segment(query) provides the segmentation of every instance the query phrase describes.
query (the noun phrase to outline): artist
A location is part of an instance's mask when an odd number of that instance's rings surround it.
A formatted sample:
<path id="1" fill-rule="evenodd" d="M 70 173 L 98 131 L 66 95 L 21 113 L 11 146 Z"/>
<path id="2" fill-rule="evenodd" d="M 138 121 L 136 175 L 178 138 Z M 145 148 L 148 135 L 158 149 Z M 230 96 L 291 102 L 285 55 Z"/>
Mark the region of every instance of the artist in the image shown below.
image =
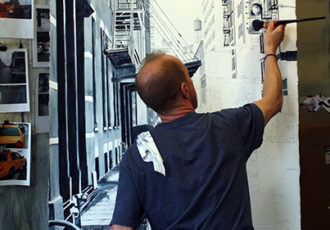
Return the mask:
<path id="1" fill-rule="evenodd" d="M 200 114 L 195 112 L 197 105 L 197 98 L 194 86 L 184 65 L 175 57 L 163 54 L 150 56 L 137 75 L 136 82 L 137 91 L 144 102 L 158 113 L 162 122 L 153 129 L 138 136 L 137 144 L 132 145 L 125 154 L 120 164 L 120 176 L 116 204 L 111 225 L 111 230 L 128 230 L 136 228 L 144 212 L 153 230 L 202 230 L 253 230 L 246 167 L 246 163 L 253 151 L 261 145 L 263 136 L 264 127 L 272 117 L 280 111 L 282 106 L 282 95 L 281 74 L 274 54 L 284 35 L 285 26 L 281 25 L 275 28 L 274 22 L 270 21 L 264 37 L 265 55 L 265 78 L 262 99 L 239 108 L 223 110 L 219 112 Z"/>

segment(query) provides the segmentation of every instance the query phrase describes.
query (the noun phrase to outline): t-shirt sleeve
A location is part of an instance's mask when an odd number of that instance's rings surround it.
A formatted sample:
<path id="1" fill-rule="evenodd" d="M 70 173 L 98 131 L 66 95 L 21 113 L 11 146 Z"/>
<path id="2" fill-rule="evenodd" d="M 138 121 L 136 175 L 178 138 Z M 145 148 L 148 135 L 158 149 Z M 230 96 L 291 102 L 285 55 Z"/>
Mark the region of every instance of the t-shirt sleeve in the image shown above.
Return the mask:
<path id="1" fill-rule="evenodd" d="M 116 225 L 126 226 L 136 228 L 140 221 L 143 213 L 143 211 L 139 197 L 131 174 L 132 172 L 129 166 L 127 152 L 120 163 L 119 170 L 119 179 L 117 195 L 116 200 L 115 207 L 111 223 L 111 225 L 117 224 Z"/>
<path id="2" fill-rule="evenodd" d="M 232 109 L 233 115 L 233 119 L 234 117 L 236 123 L 245 149 L 246 159 L 248 159 L 253 151 L 258 148 L 259 148 L 262 143 L 263 139 L 264 127 L 264 118 L 262 112 L 257 105 L 253 104 L 248 104 L 244 106 L 233 110 Z"/>

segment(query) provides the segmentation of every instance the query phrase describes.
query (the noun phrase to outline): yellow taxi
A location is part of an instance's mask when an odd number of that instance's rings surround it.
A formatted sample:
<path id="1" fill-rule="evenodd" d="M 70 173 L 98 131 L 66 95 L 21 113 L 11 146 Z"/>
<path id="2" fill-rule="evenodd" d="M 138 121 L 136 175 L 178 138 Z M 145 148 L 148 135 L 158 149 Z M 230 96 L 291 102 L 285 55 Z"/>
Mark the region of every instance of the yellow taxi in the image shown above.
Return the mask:
<path id="1" fill-rule="evenodd" d="M 1 146 L 5 146 L 7 148 L 24 148 L 25 146 L 25 135 L 23 131 L 24 127 L 16 124 L 11 124 L 7 122 L 6 122 L 1 125 L 0 126 L 0 144 Z"/>
<path id="2" fill-rule="evenodd" d="M 7 177 L 11 177 L 17 170 L 26 168 L 27 164 L 26 158 L 22 156 L 18 153 L 16 152 L 12 152 L 8 150 L 3 150 L 5 151 L 0 152 L 0 179 L 6 178 Z"/>

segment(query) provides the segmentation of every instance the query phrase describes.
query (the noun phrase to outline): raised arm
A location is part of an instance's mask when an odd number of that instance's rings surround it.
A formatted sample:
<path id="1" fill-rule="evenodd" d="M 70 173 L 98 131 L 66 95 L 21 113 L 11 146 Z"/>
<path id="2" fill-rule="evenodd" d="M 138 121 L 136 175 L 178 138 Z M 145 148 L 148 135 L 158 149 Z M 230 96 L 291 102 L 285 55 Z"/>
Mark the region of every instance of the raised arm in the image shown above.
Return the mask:
<path id="1" fill-rule="evenodd" d="M 265 126 L 272 117 L 281 111 L 283 99 L 282 94 L 282 80 L 280 71 L 277 62 L 276 57 L 272 55 L 268 55 L 265 60 L 265 76 L 263 88 L 263 97 L 260 101 L 253 102 L 261 109 L 264 116 Z M 271 54 L 275 54 L 278 46 L 284 38 L 285 25 L 280 25 L 275 28 L 275 21 L 270 21 L 267 28 L 264 38 L 265 55 Z"/>

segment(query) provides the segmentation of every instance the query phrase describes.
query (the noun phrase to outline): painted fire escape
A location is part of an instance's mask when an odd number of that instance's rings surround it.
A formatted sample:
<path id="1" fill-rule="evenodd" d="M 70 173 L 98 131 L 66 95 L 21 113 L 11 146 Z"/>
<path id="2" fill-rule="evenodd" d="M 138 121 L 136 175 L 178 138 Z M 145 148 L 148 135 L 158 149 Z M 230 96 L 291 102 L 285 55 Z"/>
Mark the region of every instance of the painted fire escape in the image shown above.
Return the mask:
<path id="1" fill-rule="evenodd" d="M 123 1 L 119 1 L 117 7 L 116 6 L 115 21 L 115 48 L 119 48 L 128 47 L 130 43 L 132 40 L 133 30 L 141 30 L 141 22 L 140 17 L 142 13 L 142 9 L 138 8 L 137 1 L 139 0 L 126 0 L 125 2 Z"/>
<path id="2" fill-rule="evenodd" d="M 114 34 L 115 38 L 114 47 L 111 49 L 105 50 L 105 53 L 111 61 L 116 68 L 125 69 L 124 74 L 120 76 L 116 76 L 123 80 L 129 78 L 135 78 L 135 68 L 141 64 L 140 53 L 135 48 L 135 44 L 134 44 L 136 32 L 139 31 L 143 32 L 144 28 L 143 27 L 145 23 L 144 21 L 145 17 L 145 11 L 151 10 L 147 6 L 149 5 L 148 1 L 144 0 L 119 0 L 116 6 L 115 19 L 115 28 Z M 200 60 L 191 60 L 185 64 L 188 69 L 191 78 L 201 64 Z M 150 20 L 149 16 L 147 20 Z"/>
<path id="3" fill-rule="evenodd" d="M 116 3 L 115 12 L 114 42 L 114 45 L 112 49 L 105 50 L 105 53 L 117 70 L 116 81 L 135 78 L 136 67 L 140 64 L 140 57 L 143 52 L 141 47 L 136 47 L 140 45 L 134 43 L 134 37 L 138 32 L 143 33 L 142 23 L 143 23 L 142 19 L 144 14 L 142 7 L 139 7 L 138 1 L 142 0 L 120 0 Z"/>

